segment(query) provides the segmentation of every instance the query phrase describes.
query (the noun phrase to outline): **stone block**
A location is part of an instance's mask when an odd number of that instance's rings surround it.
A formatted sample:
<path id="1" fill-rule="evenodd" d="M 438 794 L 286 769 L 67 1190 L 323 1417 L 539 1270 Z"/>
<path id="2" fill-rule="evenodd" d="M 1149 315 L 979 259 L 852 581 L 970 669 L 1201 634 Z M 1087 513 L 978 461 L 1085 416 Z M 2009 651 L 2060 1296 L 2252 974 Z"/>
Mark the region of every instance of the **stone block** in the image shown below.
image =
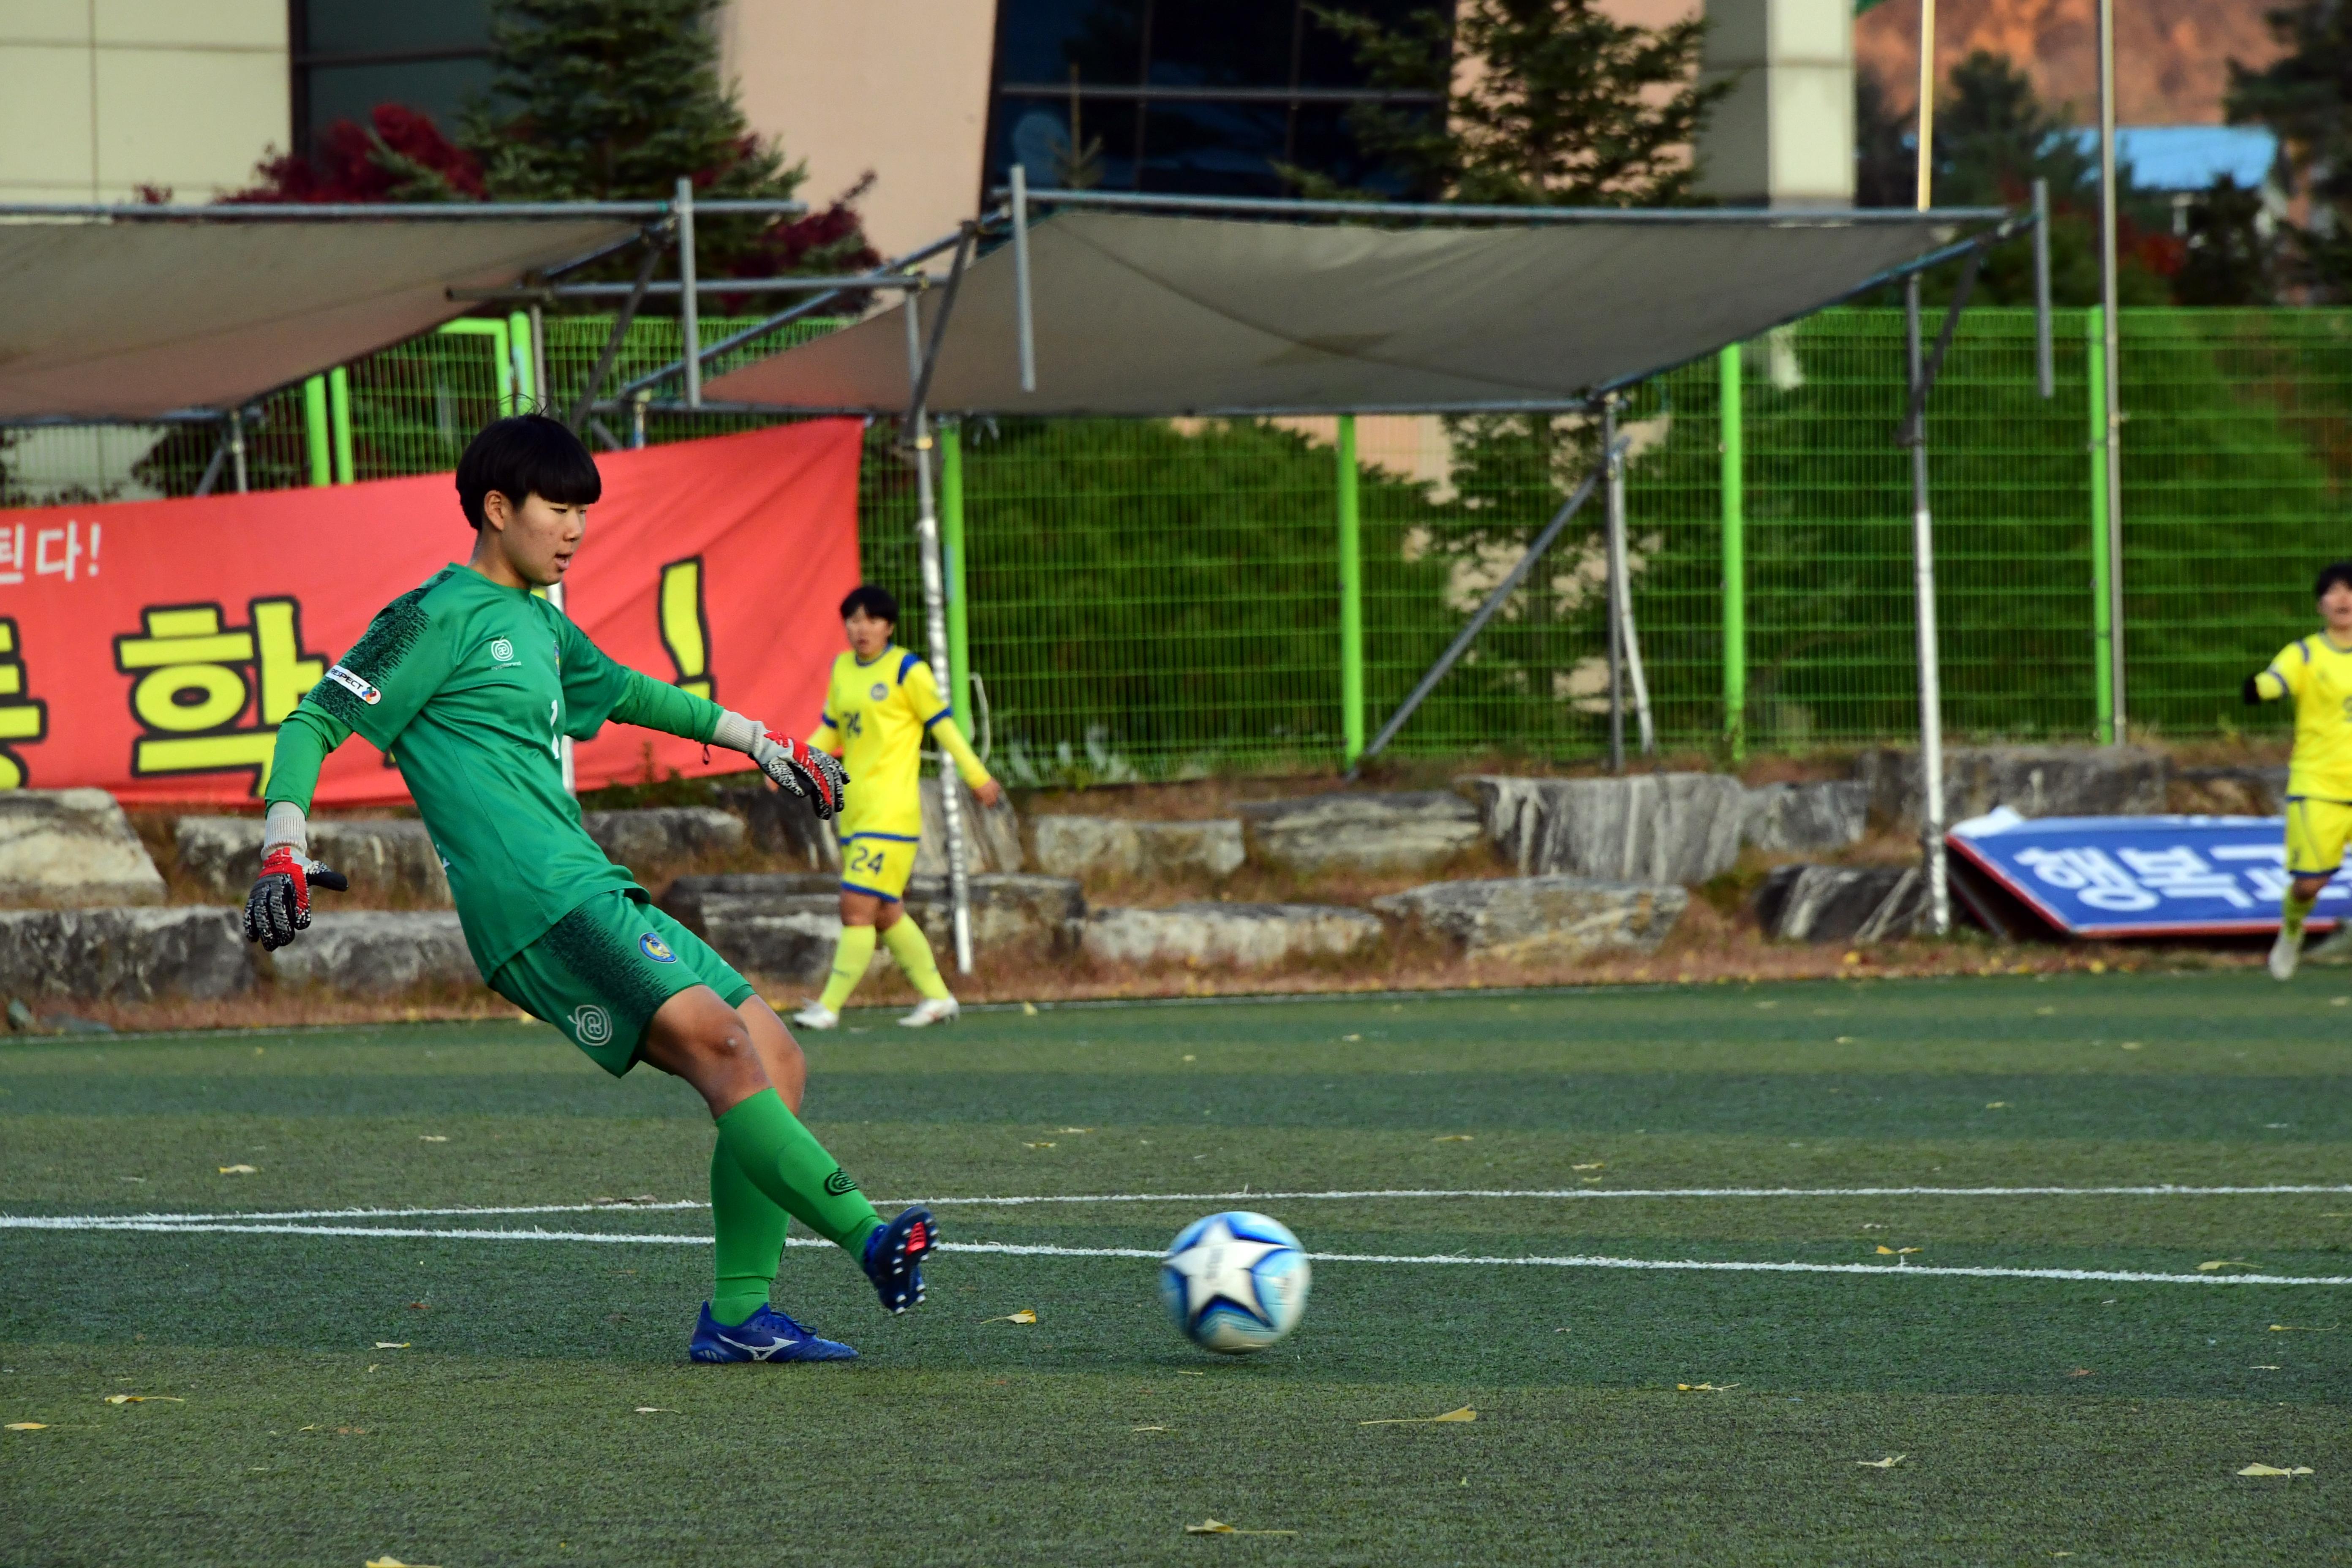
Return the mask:
<path id="1" fill-rule="evenodd" d="M 582 824 L 591 838 L 615 862 L 635 869 L 742 849 L 749 835 L 744 819 L 715 807 L 656 807 L 618 811 L 583 812 Z"/>
<path id="2" fill-rule="evenodd" d="M 1482 776 L 1473 779 L 1488 834 L 1523 877 L 1559 875 L 1647 885 L 1702 883 L 1731 868 L 1739 852 L 1746 819 L 1748 793 L 1738 781 L 1725 775 L 1692 773 L 1587 779 L 1552 779 Z"/>
<path id="3" fill-rule="evenodd" d="M 0 911 L 0 989 L 13 994 L 42 994 L 99 1000 L 144 1001 L 171 994 L 207 1001 L 242 993 L 253 984 L 255 970 L 240 929 L 240 910 L 215 906 L 179 906 Z"/>
<path id="4" fill-rule="evenodd" d="M 1842 780 L 1811 783 L 1769 784 L 1748 790 L 1742 842 L 1761 850 L 1781 852 L 1840 848 L 1859 842 L 1866 833 L 1870 800 L 1870 787 L 1858 780 Z"/>
<path id="5" fill-rule="evenodd" d="M 354 888 L 373 896 L 399 893 L 411 902 L 444 910 L 451 904 L 450 890 L 438 855 L 422 821 L 415 818 L 315 819 L 308 825 L 311 857 L 351 878 Z M 175 822 L 175 837 L 181 871 L 214 896 L 241 904 L 256 875 L 263 830 L 261 818 L 246 816 L 185 816 Z"/>
<path id="6" fill-rule="evenodd" d="M 452 911 L 315 911 L 310 927 L 270 957 L 275 974 L 283 983 L 327 987 L 346 994 L 382 994 L 404 992 L 420 985 L 478 985 L 482 981 L 467 949 L 457 915 Z"/>
<path id="7" fill-rule="evenodd" d="M 2274 816 L 2284 813 L 2290 769 L 2284 764 L 2273 766 L 2224 766 L 2172 768 L 2168 791 L 2168 810 L 2185 814 L 2231 816 Z"/>
<path id="8" fill-rule="evenodd" d="M 1425 885 L 1374 900 L 1373 910 L 1449 941 L 1467 956 L 1530 962 L 1581 958 L 1610 948 L 1651 952 L 1661 944 L 1687 907 L 1689 893 L 1680 885 L 1611 882 L 1565 876 L 1463 880 Z"/>
<path id="9" fill-rule="evenodd" d="M 121 806 L 102 789 L 0 791 L 0 902 L 54 908 L 163 904 L 166 896 L 163 879 Z"/>
<path id="10" fill-rule="evenodd" d="M 1475 805 L 1448 791 L 1377 793 L 1334 793 L 1286 800 L 1247 804 L 1241 807 L 1247 849 L 1254 862 L 1301 876 L 1344 872 L 1376 874 L 1426 872 L 1444 866 L 1477 846 L 1484 832 Z"/>
<path id="11" fill-rule="evenodd" d="M 791 874 L 733 874 L 677 878 L 662 899 L 662 907 L 699 935 L 731 963 L 776 980 L 814 984 L 828 973 L 840 932 L 837 882 L 828 877 Z M 970 879 L 974 947 L 981 952 L 1027 944 L 1058 952 L 1071 946 L 1086 910 L 1082 894 L 1074 880 L 1026 875 L 980 875 Z M 945 879 L 917 878 L 907 889 L 906 907 L 946 961 L 952 918 Z M 877 966 L 892 962 L 877 950 Z"/>
<path id="12" fill-rule="evenodd" d="M 792 856 L 816 871 L 837 873 L 842 866 L 838 844 L 832 823 L 819 819 L 806 799 L 790 795 L 765 783 L 715 790 L 716 804 L 746 820 L 751 843 L 762 852 Z"/>
<path id="13" fill-rule="evenodd" d="M 2162 753 L 2139 746 L 1995 746 L 1950 749 L 1945 755 L 1944 812 L 1947 824 L 1982 815 L 2006 805 L 2027 817 L 2161 814 L 2167 809 L 2168 761 Z M 1917 752 L 1883 748 L 1862 753 L 1853 776 L 1870 789 L 1870 811 L 1881 820 L 1903 828 L 1916 828 L 1919 818 L 1920 780 Z"/>
<path id="14" fill-rule="evenodd" d="M 1022 872 L 1024 864 L 1019 818 L 1008 797 L 1001 794 L 995 808 L 982 808 L 959 777 L 954 782 L 966 837 L 968 874 L 1007 874 Z M 917 877 L 946 877 L 949 872 L 945 821 L 941 802 L 942 778 L 935 776 L 920 780 L 922 824 L 914 872 Z"/>
<path id="15" fill-rule="evenodd" d="M 1194 877 L 1223 879 L 1244 864 L 1244 849 L 1242 824 L 1237 817 L 1198 821 L 1146 821 L 1071 815 L 1052 815 L 1033 819 L 1036 868 L 1045 874 L 1063 877 L 1142 879 Z"/>
<path id="16" fill-rule="evenodd" d="M 1386 934 L 1379 918 L 1363 910 L 1333 905 L 1202 902 L 1151 909 L 1117 908 L 1096 910 L 1087 918 L 1080 942 L 1085 955 L 1101 963 L 1224 965 L 1246 969 L 1267 968 L 1302 960 L 1354 958 L 1377 950 Z"/>
<path id="17" fill-rule="evenodd" d="M 1755 908 L 1766 936 L 1778 940 L 1824 942 L 1866 942 L 1911 935 L 1925 907 L 1924 890 L 1916 867 L 1842 867 L 1802 865 L 1780 867 L 1771 873 L 1756 896 Z"/>
<path id="18" fill-rule="evenodd" d="M 1076 879 L 1034 874 L 986 874 L 971 877 L 969 885 L 974 947 L 981 951 L 1023 944 L 1057 953 L 1076 946 L 1087 909 L 1081 887 Z M 904 900 L 908 913 L 917 920 L 944 961 L 952 939 L 952 907 L 947 878 L 915 877 L 910 882 Z"/>

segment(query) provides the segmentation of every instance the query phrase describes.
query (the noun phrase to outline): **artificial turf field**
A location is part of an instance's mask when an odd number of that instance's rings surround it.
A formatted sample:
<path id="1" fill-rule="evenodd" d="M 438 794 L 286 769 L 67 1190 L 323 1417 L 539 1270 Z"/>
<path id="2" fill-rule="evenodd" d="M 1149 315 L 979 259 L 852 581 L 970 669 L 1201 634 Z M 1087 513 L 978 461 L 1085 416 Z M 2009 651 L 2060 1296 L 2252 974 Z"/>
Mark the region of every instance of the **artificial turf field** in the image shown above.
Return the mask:
<path id="1" fill-rule="evenodd" d="M 44 1426 L 0 1433 L 0 1563 L 2326 1563 L 2352 1559 L 2352 979 L 2113 975 L 1003 1010 L 911 1037 L 875 1012 L 812 1042 L 808 1121 L 879 1199 L 933 1199 L 951 1241 L 1069 1252 L 949 1251 L 917 1313 L 887 1320 L 848 1260 L 818 1245 L 787 1251 L 777 1300 L 864 1352 L 854 1365 L 696 1367 L 683 1352 L 709 1265 L 703 1209 L 592 1206 L 599 1198 L 701 1199 L 711 1132 L 691 1091 L 646 1069 L 613 1083 L 549 1029 L 508 1024 L 43 1042 L 0 1047 L 0 1420 Z M 1295 1227 L 1320 1261 L 1304 1327 L 1273 1352 L 1225 1361 L 1183 1345 L 1159 1315 L 1150 1258 L 1184 1221 L 1223 1207 L 1262 1207 Z M 1898 1189 L 2146 1187 L 2325 1187 L 2315 1192 L 2039 1194 Z M 229 1221 L 268 1229 L 201 1231 L 189 1217 L 348 1209 L 435 1212 Z M 1597 1260 L 1828 1266 L 1805 1271 L 1622 1268 Z M 1139 1201 L 986 1205 L 957 1198 L 1174 1194 Z M 137 1212 L 184 1216 L 142 1231 L 90 1227 Z M 1274 1535 L 1187 1535 L 1209 1518 Z M 1475 1422 L 1374 1426 L 1467 1407 Z M 1570 1259 L 1521 1266 L 1436 1261 L 1444 1256 Z"/>

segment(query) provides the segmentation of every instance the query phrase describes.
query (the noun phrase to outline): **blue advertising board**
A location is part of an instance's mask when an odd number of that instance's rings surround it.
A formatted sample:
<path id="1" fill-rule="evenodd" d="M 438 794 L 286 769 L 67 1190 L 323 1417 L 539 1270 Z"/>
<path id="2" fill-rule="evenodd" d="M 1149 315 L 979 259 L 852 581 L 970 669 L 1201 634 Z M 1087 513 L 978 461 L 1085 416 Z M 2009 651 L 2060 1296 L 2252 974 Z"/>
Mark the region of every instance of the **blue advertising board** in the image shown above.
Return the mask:
<path id="1" fill-rule="evenodd" d="M 2004 809 L 1953 826 L 1947 837 L 1951 849 L 2049 921 L 2069 933 L 2094 938 L 2267 932 L 2277 929 L 2280 900 L 2286 887 L 2283 818 L 2179 816 L 2025 818 Z M 2309 926 L 2324 931 L 2352 910 L 2352 888 L 2340 877 L 2324 889 Z"/>

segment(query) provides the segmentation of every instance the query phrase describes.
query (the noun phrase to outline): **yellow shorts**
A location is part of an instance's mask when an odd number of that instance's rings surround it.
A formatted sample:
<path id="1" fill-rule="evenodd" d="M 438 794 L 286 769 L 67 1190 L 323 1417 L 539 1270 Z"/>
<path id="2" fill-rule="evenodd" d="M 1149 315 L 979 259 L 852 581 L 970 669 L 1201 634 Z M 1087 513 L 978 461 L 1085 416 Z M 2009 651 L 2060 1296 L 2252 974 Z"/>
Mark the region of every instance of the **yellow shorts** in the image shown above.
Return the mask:
<path id="1" fill-rule="evenodd" d="M 2285 834 L 2287 869 L 2297 877 L 2331 877 L 2341 866 L 2347 838 L 2352 838 L 2352 803 L 2292 795 L 2286 802 Z"/>
<path id="2" fill-rule="evenodd" d="M 895 903 L 900 900 L 911 875 L 919 842 L 917 837 L 875 833 L 855 833 L 841 840 L 843 861 L 842 886 L 845 890 L 869 894 Z"/>

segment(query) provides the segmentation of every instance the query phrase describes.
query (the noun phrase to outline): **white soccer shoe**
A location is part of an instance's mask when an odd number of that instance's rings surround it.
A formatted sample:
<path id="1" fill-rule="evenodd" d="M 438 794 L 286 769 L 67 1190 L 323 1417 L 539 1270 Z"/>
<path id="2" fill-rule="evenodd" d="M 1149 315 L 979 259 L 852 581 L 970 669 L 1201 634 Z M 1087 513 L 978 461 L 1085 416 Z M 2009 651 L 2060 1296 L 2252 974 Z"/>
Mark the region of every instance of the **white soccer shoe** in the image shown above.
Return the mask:
<path id="1" fill-rule="evenodd" d="M 918 1028 L 955 1021 L 960 1016 L 960 1005 L 953 996 L 939 999 L 926 999 L 898 1021 L 900 1026 Z"/>
<path id="2" fill-rule="evenodd" d="M 2268 955 L 2268 969 L 2273 979 L 2282 982 L 2291 980 L 2295 973 L 2301 955 L 2301 931 L 2290 933 L 2283 928 Z"/>
<path id="3" fill-rule="evenodd" d="M 793 1016 L 792 1021 L 795 1026 L 814 1031 L 832 1030 L 839 1026 L 839 1016 L 818 1002 L 810 1002 Z"/>

